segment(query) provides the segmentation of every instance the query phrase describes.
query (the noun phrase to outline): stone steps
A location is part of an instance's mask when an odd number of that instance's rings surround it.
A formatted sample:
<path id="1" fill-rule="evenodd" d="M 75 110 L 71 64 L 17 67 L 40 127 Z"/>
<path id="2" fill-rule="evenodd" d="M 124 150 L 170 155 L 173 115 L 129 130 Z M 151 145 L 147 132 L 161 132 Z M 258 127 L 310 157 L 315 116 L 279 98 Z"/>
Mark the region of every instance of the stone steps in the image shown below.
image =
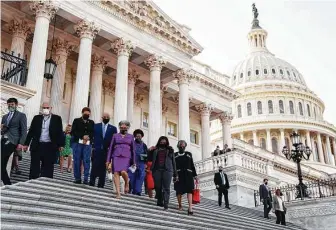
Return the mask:
<path id="1" fill-rule="evenodd" d="M 44 178 L 22 182 L 28 180 L 29 160 L 25 157 L 20 166 L 22 175 L 13 175 L 12 181 L 17 183 L 10 186 L 2 186 L 1 191 L 1 229 L 108 229 L 126 229 L 130 230 L 137 229 L 196 229 L 221 229 L 226 230 L 240 229 L 253 230 L 284 229 L 284 226 L 276 225 L 274 219 L 270 220 L 264 219 L 261 212 L 254 210 L 233 205 L 231 210 L 219 207 L 215 201 L 202 198 L 201 203 L 194 206 L 194 216 L 187 216 L 187 206 L 185 196 L 183 202 L 184 211 L 177 210 L 177 204 L 174 191 L 172 191 L 171 200 L 168 211 L 164 211 L 161 207 L 156 207 L 156 199 L 151 199 L 146 196 L 122 195 L 122 199 L 116 199 L 116 195 L 112 190 L 112 183 L 107 180 L 105 189 L 72 183 L 73 174 L 65 171 L 62 175 L 59 171 L 59 167 L 55 167 L 54 179 Z M 299 227 L 289 223 L 285 229 L 303 229 Z"/>

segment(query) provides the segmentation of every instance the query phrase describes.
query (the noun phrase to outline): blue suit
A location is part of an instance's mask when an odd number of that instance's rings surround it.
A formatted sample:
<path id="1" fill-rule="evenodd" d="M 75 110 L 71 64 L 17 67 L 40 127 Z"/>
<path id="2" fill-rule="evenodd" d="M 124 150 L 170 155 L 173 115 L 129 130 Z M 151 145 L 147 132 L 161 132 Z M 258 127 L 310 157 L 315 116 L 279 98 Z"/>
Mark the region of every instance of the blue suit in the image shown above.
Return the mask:
<path id="1" fill-rule="evenodd" d="M 118 132 L 116 127 L 109 124 L 106 125 L 106 131 L 104 131 L 103 127 L 104 123 L 97 123 L 94 127 L 94 137 L 93 146 L 94 150 L 92 156 L 92 166 L 90 178 L 90 185 L 94 187 L 96 179 L 99 176 L 98 187 L 104 187 L 106 175 L 106 165 L 107 151 L 111 141 L 114 134 Z"/>

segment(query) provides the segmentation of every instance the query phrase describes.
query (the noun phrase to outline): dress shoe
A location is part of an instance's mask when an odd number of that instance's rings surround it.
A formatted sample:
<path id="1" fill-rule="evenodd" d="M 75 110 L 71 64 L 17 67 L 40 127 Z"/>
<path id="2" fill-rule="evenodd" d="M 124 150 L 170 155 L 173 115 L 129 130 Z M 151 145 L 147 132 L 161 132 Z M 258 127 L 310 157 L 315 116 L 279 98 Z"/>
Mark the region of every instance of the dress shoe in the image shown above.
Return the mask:
<path id="1" fill-rule="evenodd" d="M 74 180 L 73 184 L 74 183 L 77 184 L 81 184 L 81 180 Z"/>

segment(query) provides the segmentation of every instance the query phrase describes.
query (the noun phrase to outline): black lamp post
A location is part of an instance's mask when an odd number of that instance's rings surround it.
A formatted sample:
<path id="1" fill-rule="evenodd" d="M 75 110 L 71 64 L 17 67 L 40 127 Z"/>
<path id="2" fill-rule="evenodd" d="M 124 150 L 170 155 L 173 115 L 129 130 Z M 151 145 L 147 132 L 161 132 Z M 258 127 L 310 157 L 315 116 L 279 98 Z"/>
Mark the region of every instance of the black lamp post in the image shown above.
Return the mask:
<path id="1" fill-rule="evenodd" d="M 290 136 L 294 149 L 290 150 L 285 145 L 283 148 L 282 152 L 286 157 L 289 160 L 293 159 L 292 160 L 297 163 L 298 174 L 299 184 L 296 186 L 297 190 L 297 194 L 296 198 L 301 198 L 303 201 L 304 197 L 309 197 L 308 193 L 307 192 L 307 186 L 303 184 L 302 174 L 301 167 L 300 163 L 302 159 L 308 160 L 311 154 L 311 150 L 308 146 L 304 146 L 301 142 L 301 139 L 299 134 L 295 132 L 293 132 Z"/>
<path id="2" fill-rule="evenodd" d="M 45 65 L 44 76 L 48 81 L 53 78 L 55 71 L 57 67 L 57 65 L 55 61 L 52 58 L 53 45 L 54 39 L 55 28 L 56 20 L 56 15 L 55 13 L 54 26 L 52 41 L 51 48 L 50 58 L 45 61 Z"/>

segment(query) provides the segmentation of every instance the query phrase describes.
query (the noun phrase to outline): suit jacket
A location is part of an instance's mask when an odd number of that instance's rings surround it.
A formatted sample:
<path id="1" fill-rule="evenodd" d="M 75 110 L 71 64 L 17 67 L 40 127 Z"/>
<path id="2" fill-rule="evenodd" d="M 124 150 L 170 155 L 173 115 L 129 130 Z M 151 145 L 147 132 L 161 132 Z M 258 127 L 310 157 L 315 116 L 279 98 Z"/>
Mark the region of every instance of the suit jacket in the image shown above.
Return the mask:
<path id="1" fill-rule="evenodd" d="M 62 120 L 60 116 L 52 114 L 50 118 L 49 131 L 49 133 L 50 139 L 55 149 L 53 150 L 57 150 L 60 147 L 64 147 L 65 142 L 62 125 Z M 25 143 L 26 146 L 30 145 L 30 150 L 32 151 L 36 151 L 39 144 L 42 130 L 43 120 L 43 115 L 37 115 L 33 118 Z"/>
<path id="2" fill-rule="evenodd" d="M 175 155 L 174 150 L 173 148 L 169 146 L 167 150 L 165 162 L 165 168 L 168 172 L 172 172 L 174 177 L 176 177 L 177 173 L 176 168 Z M 154 173 L 156 170 L 156 161 L 158 153 L 158 149 L 154 149 L 152 155 L 152 162 L 151 171 Z"/>
<path id="3" fill-rule="evenodd" d="M 90 143 L 92 144 L 93 143 L 94 129 L 94 124 L 95 124 L 93 120 L 88 119 L 87 124 L 87 130 L 84 129 L 84 122 L 82 118 L 77 118 L 73 120 L 71 134 L 73 137 L 73 142 L 77 142 L 78 144 L 79 139 L 83 139 L 84 134 L 85 135 L 88 135 L 90 139 Z"/>
<path id="4" fill-rule="evenodd" d="M 95 151 L 99 151 L 103 150 L 106 152 L 110 145 L 112 138 L 115 133 L 117 133 L 117 129 L 115 126 L 108 124 L 106 130 L 105 137 L 103 137 L 103 127 L 102 123 L 98 123 L 94 125 L 93 145 Z"/>
<path id="5" fill-rule="evenodd" d="M 10 142 L 15 145 L 20 144 L 24 144 L 27 134 L 27 119 L 25 114 L 21 112 L 17 111 L 15 111 L 8 125 L 8 129 L 6 133 L 5 134 Z M 2 117 L 1 125 L 2 124 L 6 125 L 7 119 L 9 114 L 7 114 Z"/>
<path id="6" fill-rule="evenodd" d="M 261 184 L 259 188 L 259 191 L 260 199 L 265 199 L 270 198 L 272 202 L 272 197 L 270 189 L 268 192 L 268 190 L 264 184 Z"/>
<path id="7" fill-rule="evenodd" d="M 280 209 L 279 202 L 276 195 L 274 195 L 273 198 L 273 208 L 274 210 L 278 210 Z M 284 202 L 282 199 L 282 204 L 283 210 L 286 214 L 286 207 Z"/>
<path id="8" fill-rule="evenodd" d="M 225 179 L 225 184 L 223 184 L 223 182 L 221 176 L 219 172 L 217 172 L 216 174 L 215 172 L 214 181 L 215 185 L 217 186 L 217 185 L 219 186 L 224 185 L 224 187 L 224 188 L 229 189 L 230 187 L 228 178 L 226 173 L 223 172 Z"/>

